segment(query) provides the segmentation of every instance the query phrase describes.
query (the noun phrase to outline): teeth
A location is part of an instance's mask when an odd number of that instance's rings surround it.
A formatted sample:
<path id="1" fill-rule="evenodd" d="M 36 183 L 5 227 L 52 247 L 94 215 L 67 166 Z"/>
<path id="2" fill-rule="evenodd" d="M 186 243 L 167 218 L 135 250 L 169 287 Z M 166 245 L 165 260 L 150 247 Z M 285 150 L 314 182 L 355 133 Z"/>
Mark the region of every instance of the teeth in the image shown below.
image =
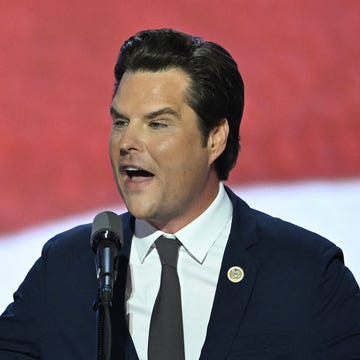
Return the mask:
<path id="1" fill-rule="evenodd" d="M 123 170 L 126 171 L 127 175 L 132 178 L 137 176 L 138 177 L 149 177 L 154 176 L 152 173 L 146 170 L 132 166 L 125 166 L 124 165 Z"/>

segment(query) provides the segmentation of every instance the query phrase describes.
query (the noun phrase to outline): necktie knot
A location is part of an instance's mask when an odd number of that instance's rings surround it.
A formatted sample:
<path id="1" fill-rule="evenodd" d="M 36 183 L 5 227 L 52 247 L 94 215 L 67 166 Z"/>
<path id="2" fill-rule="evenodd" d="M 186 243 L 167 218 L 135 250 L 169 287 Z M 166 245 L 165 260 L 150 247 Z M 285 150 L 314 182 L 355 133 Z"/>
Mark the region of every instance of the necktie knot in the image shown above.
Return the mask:
<path id="1" fill-rule="evenodd" d="M 160 236 L 155 242 L 156 248 L 158 252 L 162 266 L 168 266 L 172 267 L 176 269 L 177 266 L 178 256 L 180 244 L 179 240 L 175 239 L 167 238 L 164 236 Z"/>

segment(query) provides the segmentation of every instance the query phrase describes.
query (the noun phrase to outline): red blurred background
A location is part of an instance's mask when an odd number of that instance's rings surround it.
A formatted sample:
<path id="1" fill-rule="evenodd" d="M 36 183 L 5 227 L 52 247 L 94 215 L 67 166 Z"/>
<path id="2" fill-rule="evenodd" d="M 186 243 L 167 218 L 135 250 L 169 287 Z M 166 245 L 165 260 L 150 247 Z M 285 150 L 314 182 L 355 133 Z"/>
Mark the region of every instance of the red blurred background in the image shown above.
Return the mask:
<path id="1" fill-rule="evenodd" d="M 237 166 L 230 179 L 230 184 L 248 184 L 310 179 L 360 177 L 360 113 L 358 103 L 360 90 L 359 65 L 360 6 L 357 0 L 289 1 L 285 0 L 171 1 L 84 1 L 14 0 L 0 3 L 0 129 L 1 133 L 0 144 L 0 233 L 16 230 L 28 225 L 120 201 L 113 179 L 107 153 L 107 139 L 111 124 L 108 111 L 113 88 L 113 67 L 121 43 L 135 32 L 147 28 L 171 27 L 218 42 L 230 51 L 237 61 L 245 82 L 246 102 L 241 132 L 242 149 Z"/>

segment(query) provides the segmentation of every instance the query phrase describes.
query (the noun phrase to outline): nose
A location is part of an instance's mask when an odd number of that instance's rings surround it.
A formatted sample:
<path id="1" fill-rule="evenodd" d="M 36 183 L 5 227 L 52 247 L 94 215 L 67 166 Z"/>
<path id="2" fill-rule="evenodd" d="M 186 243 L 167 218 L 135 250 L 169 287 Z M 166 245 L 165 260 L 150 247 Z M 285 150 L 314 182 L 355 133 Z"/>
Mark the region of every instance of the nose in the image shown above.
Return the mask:
<path id="1" fill-rule="evenodd" d="M 121 155 L 125 155 L 132 152 L 141 151 L 143 147 L 143 141 L 141 135 L 141 131 L 137 125 L 131 122 L 123 129 L 123 130 L 120 136 L 119 143 L 120 153 Z"/>

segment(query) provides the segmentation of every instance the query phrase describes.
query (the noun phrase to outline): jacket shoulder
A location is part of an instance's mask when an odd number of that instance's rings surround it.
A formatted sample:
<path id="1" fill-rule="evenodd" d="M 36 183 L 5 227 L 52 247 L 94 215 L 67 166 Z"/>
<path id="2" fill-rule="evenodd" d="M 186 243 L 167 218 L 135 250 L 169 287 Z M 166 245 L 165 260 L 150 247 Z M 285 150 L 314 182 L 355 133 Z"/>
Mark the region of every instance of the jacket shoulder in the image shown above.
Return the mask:
<path id="1" fill-rule="evenodd" d="M 81 250 L 87 247 L 90 248 L 91 224 L 84 224 L 75 227 L 71 229 L 67 230 L 56 235 L 46 242 L 41 253 L 46 255 L 49 252 L 60 252 L 62 253 L 68 251 L 68 250 L 77 251 Z"/>
<path id="2" fill-rule="evenodd" d="M 310 230 L 280 218 L 271 215 L 250 207 L 246 202 L 230 191 L 228 193 L 234 207 L 234 221 L 241 224 L 238 228 L 239 232 L 243 232 L 246 227 L 249 233 L 256 239 L 256 243 L 269 251 L 276 252 L 288 252 L 299 255 L 303 252 L 303 256 L 309 256 L 309 258 L 316 257 L 324 253 L 330 249 L 340 253 L 340 258 L 342 258 L 341 250 L 333 243 L 324 237 Z"/>
<path id="3" fill-rule="evenodd" d="M 89 249 L 92 253 L 90 240 L 92 228 L 92 223 L 88 223 L 86 224 L 82 224 L 60 233 L 56 235 L 46 242 L 44 246 L 43 245 L 42 255 L 54 254 L 58 254 L 61 256 L 71 253 L 88 252 Z M 127 230 L 128 224 L 131 222 L 132 216 L 127 212 L 120 215 L 119 216 L 123 224 L 124 231 Z"/>

